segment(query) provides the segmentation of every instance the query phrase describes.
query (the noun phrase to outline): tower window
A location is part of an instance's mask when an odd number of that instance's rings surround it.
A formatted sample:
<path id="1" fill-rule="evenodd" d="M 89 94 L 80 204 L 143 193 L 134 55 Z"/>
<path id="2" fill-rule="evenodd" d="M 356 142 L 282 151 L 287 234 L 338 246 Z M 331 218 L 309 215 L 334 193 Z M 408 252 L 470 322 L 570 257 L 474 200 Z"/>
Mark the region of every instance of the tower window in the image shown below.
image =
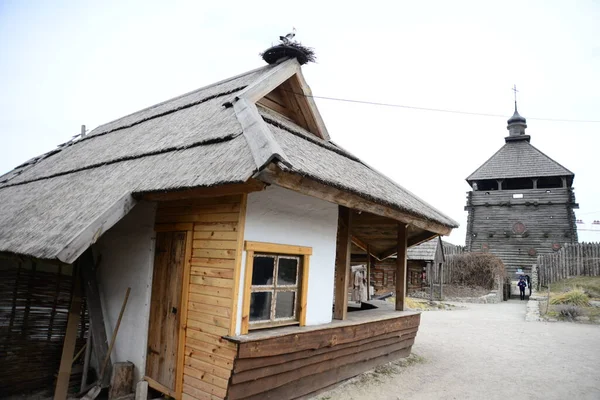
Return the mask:
<path id="1" fill-rule="evenodd" d="M 561 177 L 544 177 L 538 179 L 538 188 L 542 189 L 557 188 L 561 188 L 562 186 L 562 181 Z"/>
<path id="2" fill-rule="evenodd" d="M 514 190 L 529 189 L 533 189 L 533 181 L 529 178 L 510 178 L 512 179 L 508 179 L 504 180 L 503 187 L 504 190 Z"/>

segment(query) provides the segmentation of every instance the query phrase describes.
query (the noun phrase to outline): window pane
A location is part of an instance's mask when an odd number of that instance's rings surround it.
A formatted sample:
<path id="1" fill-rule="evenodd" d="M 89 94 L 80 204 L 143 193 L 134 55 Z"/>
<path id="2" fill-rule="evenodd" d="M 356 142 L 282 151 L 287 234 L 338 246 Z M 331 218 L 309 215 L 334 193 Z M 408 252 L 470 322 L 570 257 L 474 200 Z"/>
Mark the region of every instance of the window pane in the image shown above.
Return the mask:
<path id="1" fill-rule="evenodd" d="M 275 258 L 267 256 L 261 256 L 259 255 L 254 258 L 253 268 L 252 285 L 272 285 L 273 283 L 274 262 Z"/>
<path id="2" fill-rule="evenodd" d="M 276 318 L 288 318 L 294 316 L 295 298 L 295 292 L 277 292 L 276 309 Z"/>
<path id="3" fill-rule="evenodd" d="M 290 258 L 286 258 L 280 257 L 279 260 L 278 278 L 277 285 L 296 285 L 297 281 L 297 277 L 298 259 Z"/>
<path id="4" fill-rule="evenodd" d="M 272 297 L 272 292 L 255 292 L 251 293 L 250 316 L 250 321 L 257 321 L 270 320 L 270 313 Z"/>

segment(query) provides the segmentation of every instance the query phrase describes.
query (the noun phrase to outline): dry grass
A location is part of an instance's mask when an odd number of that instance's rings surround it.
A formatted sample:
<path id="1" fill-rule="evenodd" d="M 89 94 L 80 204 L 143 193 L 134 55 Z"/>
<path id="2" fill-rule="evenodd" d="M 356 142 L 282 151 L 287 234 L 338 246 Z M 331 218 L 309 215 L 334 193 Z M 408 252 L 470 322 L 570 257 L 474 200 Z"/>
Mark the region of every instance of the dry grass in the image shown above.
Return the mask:
<path id="1" fill-rule="evenodd" d="M 580 289 L 584 291 L 590 298 L 595 299 L 600 299 L 600 277 L 580 276 L 562 280 L 551 284 L 550 287 L 551 292 L 557 293 L 570 291 L 574 289 Z"/>
<path id="2" fill-rule="evenodd" d="M 575 289 L 564 293 L 556 294 L 552 294 L 550 297 L 550 304 L 553 305 L 561 305 L 559 304 L 568 305 L 579 306 L 584 307 L 589 306 L 589 296 L 581 289 Z"/>

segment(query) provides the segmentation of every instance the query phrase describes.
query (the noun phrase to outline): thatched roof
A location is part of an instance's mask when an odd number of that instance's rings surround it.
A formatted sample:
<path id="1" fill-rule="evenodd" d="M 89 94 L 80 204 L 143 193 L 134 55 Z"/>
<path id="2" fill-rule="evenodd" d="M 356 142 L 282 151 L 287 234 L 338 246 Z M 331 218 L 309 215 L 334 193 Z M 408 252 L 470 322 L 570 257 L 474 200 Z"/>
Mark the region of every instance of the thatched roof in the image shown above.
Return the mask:
<path id="1" fill-rule="evenodd" d="M 574 176 L 573 173 L 543 153 L 525 140 L 509 141 L 481 166 L 467 178 L 467 181 L 493 179 L 526 178 L 558 176 Z"/>
<path id="2" fill-rule="evenodd" d="M 276 65 L 270 65 L 189 93 L 129 115 L 98 127 L 87 136 L 37 158 L 0 177 L 0 252 L 7 252 L 47 259 L 61 259 L 65 248 L 93 222 L 100 218 L 126 196 L 139 193 L 221 185 L 246 182 L 261 168 L 234 108 L 225 105 L 240 91 L 268 76 Z M 277 143 L 285 154 L 287 162 L 281 164 L 281 156 L 274 159 L 283 168 L 319 181 L 448 227 L 456 227 L 457 223 L 331 142 L 319 138 L 274 113 L 260 109 Z"/>
<path id="3" fill-rule="evenodd" d="M 415 246 L 411 247 L 407 250 L 407 259 L 409 260 L 430 261 L 434 261 L 436 257 L 436 253 L 438 252 L 438 247 L 441 252 L 442 261 L 443 259 L 443 247 L 441 244 L 441 240 L 438 236 L 432 239 Z"/>

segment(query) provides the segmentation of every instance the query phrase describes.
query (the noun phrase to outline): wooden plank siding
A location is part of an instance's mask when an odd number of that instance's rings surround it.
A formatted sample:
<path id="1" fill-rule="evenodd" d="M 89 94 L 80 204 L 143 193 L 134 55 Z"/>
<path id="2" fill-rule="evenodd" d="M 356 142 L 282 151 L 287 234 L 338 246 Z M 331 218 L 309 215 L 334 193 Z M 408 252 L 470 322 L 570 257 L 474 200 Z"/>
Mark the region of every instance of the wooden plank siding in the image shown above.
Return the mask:
<path id="1" fill-rule="evenodd" d="M 412 314 L 340 327 L 332 327 L 268 338 L 247 341 L 238 343 L 239 348 L 227 394 L 227 399 L 295 399 L 323 389 L 331 385 L 361 373 L 383 363 L 409 355 L 420 323 L 420 314 Z"/>
<path id="2" fill-rule="evenodd" d="M 556 244 L 562 246 L 566 243 L 577 243 L 577 228 L 575 224 L 574 208 L 577 208 L 572 188 L 553 188 L 548 189 L 499 190 L 491 191 L 470 191 L 465 209 L 469 212 L 467 224 L 466 249 L 471 252 L 489 252 L 501 258 L 505 265 L 510 277 L 515 277 L 514 273 L 518 268 L 522 268 L 529 273 L 532 265 L 536 263 L 537 256 L 555 253 L 552 246 Z M 521 234 L 514 231 L 515 223 L 523 223 L 527 231 Z M 513 198 L 513 194 L 522 194 L 523 198 Z"/>
<path id="3" fill-rule="evenodd" d="M 183 348 L 182 363 L 177 366 L 181 372 L 180 391 L 176 394 L 179 399 L 224 399 L 237 350 L 237 345 L 222 338 L 235 332 L 236 303 L 239 270 L 243 237 L 243 219 L 245 215 L 246 195 L 219 196 L 158 202 L 156 221 L 156 231 L 185 230 L 190 235 L 189 264 L 189 283 L 182 290 L 187 293 L 187 309 L 183 335 L 179 345 Z"/>

